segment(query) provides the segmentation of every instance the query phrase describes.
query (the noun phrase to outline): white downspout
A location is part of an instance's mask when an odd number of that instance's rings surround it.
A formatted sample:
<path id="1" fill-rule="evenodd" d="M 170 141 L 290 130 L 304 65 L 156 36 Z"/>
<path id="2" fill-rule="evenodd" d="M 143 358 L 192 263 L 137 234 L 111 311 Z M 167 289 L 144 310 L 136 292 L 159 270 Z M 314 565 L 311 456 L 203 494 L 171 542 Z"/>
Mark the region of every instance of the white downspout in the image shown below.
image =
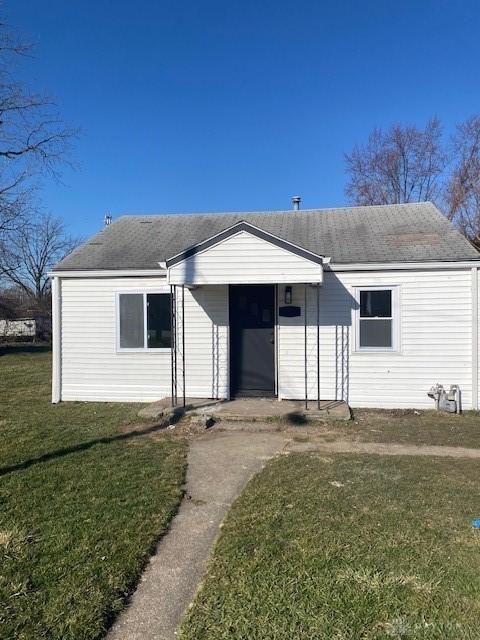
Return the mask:
<path id="1" fill-rule="evenodd" d="M 52 403 L 58 403 L 61 399 L 61 280 L 57 275 L 52 278 L 52 365 Z"/>
<path id="2" fill-rule="evenodd" d="M 477 411 L 478 407 L 478 267 L 474 266 L 471 270 L 472 302 L 472 409 Z"/>

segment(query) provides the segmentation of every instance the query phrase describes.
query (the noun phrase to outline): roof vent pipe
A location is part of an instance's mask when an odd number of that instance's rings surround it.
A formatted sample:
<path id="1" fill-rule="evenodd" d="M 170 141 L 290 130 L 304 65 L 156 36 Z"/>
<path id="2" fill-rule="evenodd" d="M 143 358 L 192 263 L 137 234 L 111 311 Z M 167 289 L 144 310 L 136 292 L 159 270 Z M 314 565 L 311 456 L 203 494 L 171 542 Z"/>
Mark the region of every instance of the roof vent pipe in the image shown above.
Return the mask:
<path id="1" fill-rule="evenodd" d="M 292 201 L 293 209 L 294 211 L 298 211 L 300 209 L 301 197 L 299 196 L 293 196 L 291 200 Z"/>

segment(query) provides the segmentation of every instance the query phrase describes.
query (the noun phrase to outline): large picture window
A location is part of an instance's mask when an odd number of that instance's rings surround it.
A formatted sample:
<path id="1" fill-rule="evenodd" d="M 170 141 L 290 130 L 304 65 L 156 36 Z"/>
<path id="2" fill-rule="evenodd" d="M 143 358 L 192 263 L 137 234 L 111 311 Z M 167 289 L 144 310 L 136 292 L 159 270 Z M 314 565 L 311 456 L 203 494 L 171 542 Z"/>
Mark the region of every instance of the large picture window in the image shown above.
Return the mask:
<path id="1" fill-rule="evenodd" d="M 171 348 L 171 297 L 169 293 L 148 293 L 119 293 L 117 301 L 117 349 L 122 350 L 154 350 Z"/>
<path id="2" fill-rule="evenodd" d="M 357 350 L 397 350 L 397 337 L 396 333 L 397 319 L 396 288 L 372 288 L 358 290 L 357 300 L 358 304 L 357 321 Z"/>

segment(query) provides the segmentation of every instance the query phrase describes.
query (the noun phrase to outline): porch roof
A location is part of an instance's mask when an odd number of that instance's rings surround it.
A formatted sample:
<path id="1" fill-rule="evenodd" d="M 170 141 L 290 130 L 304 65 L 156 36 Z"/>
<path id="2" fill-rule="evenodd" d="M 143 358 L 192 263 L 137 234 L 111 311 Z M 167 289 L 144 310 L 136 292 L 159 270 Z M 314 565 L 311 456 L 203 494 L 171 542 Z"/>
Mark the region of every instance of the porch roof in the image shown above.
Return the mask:
<path id="1" fill-rule="evenodd" d="M 323 279 L 323 265 L 325 258 L 265 231 L 245 221 L 241 221 L 170 258 L 166 262 L 168 283 L 173 284 L 201 285 L 212 284 L 299 283 L 297 282 L 321 283 Z"/>

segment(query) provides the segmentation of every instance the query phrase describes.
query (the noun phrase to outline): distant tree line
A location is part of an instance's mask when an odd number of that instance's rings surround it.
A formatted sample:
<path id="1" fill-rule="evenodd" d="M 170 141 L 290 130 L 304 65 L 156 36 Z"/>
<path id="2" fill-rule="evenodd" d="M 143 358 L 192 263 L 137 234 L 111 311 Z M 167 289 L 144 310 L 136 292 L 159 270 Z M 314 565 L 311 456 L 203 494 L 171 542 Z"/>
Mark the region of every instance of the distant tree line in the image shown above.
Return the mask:
<path id="1" fill-rule="evenodd" d="M 77 131 L 65 126 L 51 98 L 44 93 L 32 91 L 17 80 L 20 63 L 28 59 L 32 51 L 32 45 L 15 36 L 4 23 L 0 21 L 0 315 L 4 316 L 27 313 L 48 314 L 50 309 L 48 270 L 78 243 L 69 236 L 61 219 L 40 210 L 38 203 L 42 179 L 49 177 L 58 178 L 63 164 L 68 161 L 69 146 Z"/>
<path id="2" fill-rule="evenodd" d="M 1 259 L 2 278 L 4 285 L 10 293 L 15 292 L 14 299 L 18 299 L 41 315 L 48 315 L 50 311 L 50 280 L 48 274 L 54 265 L 74 249 L 78 245 L 79 240 L 70 236 L 66 231 L 62 220 L 49 214 L 37 213 L 29 220 L 25 220 L 13 231 L 9 232 L 2 251 Z"/>
<path id="3" fill-rule="evenodd" d="M 376 128 L 369 135 L 366 143 L 354 146 L 350 153 L 345 154 L 347 177 L 346 194 L 351 203 L 357 205 L 372 205 L 430 201 L 434 202 L 463 234 L 480 249 L 480 116 L 475 115 L 457 125 L 453 134 L 448 139 L 444 136 L 440 120 L 436 117 L 429 120 L 424 128 L 411 125 L 394 124 L 387 130 Z"/>

